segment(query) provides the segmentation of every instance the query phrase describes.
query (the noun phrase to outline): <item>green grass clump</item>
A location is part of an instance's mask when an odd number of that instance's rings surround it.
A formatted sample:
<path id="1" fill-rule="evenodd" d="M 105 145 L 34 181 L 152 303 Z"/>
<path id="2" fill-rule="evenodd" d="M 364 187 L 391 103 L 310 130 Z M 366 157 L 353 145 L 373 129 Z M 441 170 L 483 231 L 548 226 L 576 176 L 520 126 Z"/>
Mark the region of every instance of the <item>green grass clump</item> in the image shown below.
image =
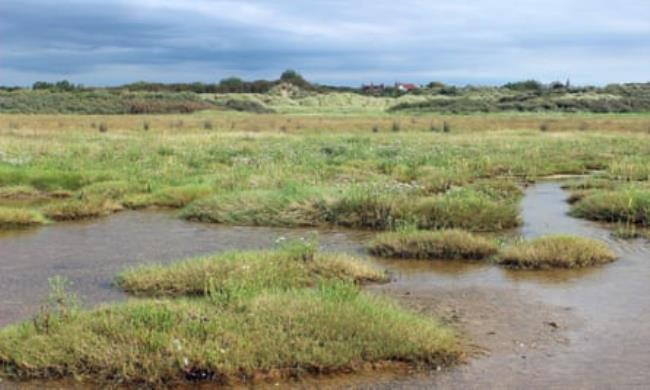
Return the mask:
<path id="1" fill-rule="evenodd" d="M 17 168 L 0 166 L 0 186 L 27 185 L 39 190 L 49 191 L 54 190 L 75 190 L 81 188 L 85 183 L 84 179 L 80 174 L 50 169 Z"/>
<path id="2" fill-rule="evenodd" d="M 0 206 L 0 229 L 23 228 L 32 226 L 41 225 L 47 222 L 44 216 L 37 211 L 21 208 L 6 207 Z"/>
<path id="3" fill-rule="evenodd" d="M 516 227 L 520 222 L 517 205 L 513 201 L 494 200 L 490 196 L 471 190 L 462 190 L 442 195 L 420 198 L 401 204 L 402 216 L 416 220 L 419 227 L 425 229 L 464 229 L 474 231 L 494 231 Z"/>
<path id="4" fill-rule="evenodd" d="M 120 205 L 110 200 L 94 199 L 71 199 L 52 203 L 43 207 L 42 211 L 45 216 L 54 221 L 64 221 L 79 220 L 99 217 L 108 215 L 121 209 Z"/>
<path id="5" fill-rule="evenodd" d="M 384 257 L 399 258 L 428 259 L 481 259 L 497 254 L 498 246 L 491 240 L 460 230 L 443 230 L 441 231 L 405 231 L 389 232 L 380 234 L 369 244 L 368 248 L 371 254 Z"/>
<path id="6" fill-rule="evenodd" d="M 125 196 L 122 201 L 124 206 L 131 209 L 139 209 L 149 207 L 174 208 L 181 208 L 191 203 L 196 200 L 204 198 L 208 196 L 212 193 L 212 189 L 208 186 L 204 185 L 187 185 L 183 186 L 168 187 L 151 193 L 138 193 Z"/>
<path id="7" fill-rule="evenodd" d="M 551 268 L 578 268 L 607 263 L 615 260 L 615 254 L 602 242 L 586 238 L 570 236 L 547 236 L 527 241 L 523 241 L 503 250 L 497 260 L 499 264 L 514 268 L 536 269 Z"/>
<path id="8" fill-rule="evenodd" d="M 42 196 L 41 192 L 37 190 L 31 186 L 27 185 L 14 185 L 10 186 L 4 186 L 0 187 L 0 199 L 7 200 L 26 200 L 38 198 Z"/>
<path id="9" fill-rule="evenodd" d="M 650 165 L 646 159 L 639 156 L 635 156 L 631 157 L 628 157 L 612 162 L 607 171 L 609 176 L 618 180 L 635 181 L 645 181 L 650 180 Z"/>
<path id="10" fill-rule="evenodd" d="M 49 320 L 50 326 L 45 328 L 32 321 L 0 330 L 0 371 L 4 376 L 16 379 L 71 377 L 104 385 L 127 384 L 153 386 L 169 386 L 191 380 L 209 380 L 220 384 L 248 382 L 265 378 L 275 379 L 305 374 L 322 374 L 352 371 L 370 363 L 403 362 L 431 367 L 455 362 L 460 356 L 457 341 L 452 331 L 436 322 L 399 308 L 388 300 L 363 293 L 348 283 L 323 284 L 317 289 L 262 292 L 237 305 L 219 305 L 208 299 L 136 300 L 92 310 L 67 313 L 65 318 L 53 315 Z"/>
<path id="11" fill-rule="evenodd" d="M 616 222 L 631 224 L 638 224 L 644 226 L 650 226 L 650 190 L 644 189 L 624 189 L 616 191 L 609 191 L 591 192 L 587 194 L 574 204 L 572 211 L 573 215 L 578 217 L 597 221 Z"/>
<path id="12" fill-rule="evenodd" d="M 385 273 L 374 268 L 360 260 L 348 255 L 319 253 L 314 250 L 311 244 L 297 245 L 292 244 L 281 249 L 269 251 L 232 252 L 178 262 L 170 265 L 146 265 L 126 271 L 118 276 L 117 283 L 125 291 L 141 295 L 167 296 L 190 295 L 200 295 L 211 289 L 217 289 L 230 295 L 244 290 L 249 292 L 272 288 L 284 290 L 294 288 L 313 286 L 323 279 L 333 279 L 350 281 L 358 283 L 370 281 L 387 281 Z"/>

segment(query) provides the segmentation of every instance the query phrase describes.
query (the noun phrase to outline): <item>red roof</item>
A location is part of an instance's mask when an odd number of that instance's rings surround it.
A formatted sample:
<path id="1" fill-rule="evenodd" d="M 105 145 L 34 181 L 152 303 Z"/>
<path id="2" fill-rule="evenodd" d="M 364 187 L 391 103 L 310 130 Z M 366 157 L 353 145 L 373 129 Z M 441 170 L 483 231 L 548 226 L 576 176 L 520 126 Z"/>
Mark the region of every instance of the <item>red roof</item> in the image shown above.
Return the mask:
<path id="1" fill-rule="evenodd" d="M 407 90 L 417 89 L 418 88 L 415 84 L 411 83 L 402 83 L 397 86 L 400 87 L 401 87 Z"/>

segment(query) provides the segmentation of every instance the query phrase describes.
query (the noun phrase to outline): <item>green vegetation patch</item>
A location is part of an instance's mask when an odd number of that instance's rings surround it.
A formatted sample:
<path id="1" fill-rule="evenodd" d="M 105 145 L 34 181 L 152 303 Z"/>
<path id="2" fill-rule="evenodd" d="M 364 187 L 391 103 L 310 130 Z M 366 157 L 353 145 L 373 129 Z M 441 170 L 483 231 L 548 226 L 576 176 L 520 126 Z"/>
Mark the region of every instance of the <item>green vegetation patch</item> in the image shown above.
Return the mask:
<path id="1" fill-rule="evenodd" d="M 76 311 L 49 316 L 45 325 L 42 321 L 30 321 L 0 330 L 0 368 L 5 376 L 17 379 L 68 377 L 102 383 L 123 384 L 169 385 L 190 380 L 209 380 L 220 383 L 250 382 L 265 378 L 275 379 L 309 373 L 320 374 L 351 371 L 371 363 L 402 362 L 433 367 L 454 362 L 460 355 L 455 336 L 451 330 L 431 320 L 399 308 L 389 301 L 362 293 L 353 285 L 342 283 L 320 285 L 317 289 L 263 292 L 237 305 L 222 305 L 209 299 L 139 300 L 108 306 L 90 311 Z"/>
<path id="2" fill-rule="evenodd" d="M 624 189 L 619 190 L 592 192 L 587 194 L 574 204 L 572 211 L 574 216 L 597 221 L 617 222 L 650 226 L 650 190 L 640 188 Z"/>
<path id="3" fill-rule="evenodd" d="M 496 254 L 499 248 L 494 241 L 460 230 L 424 231 L 405 231 L 383 233 L 377 236 L 368 246 L 370 253 L 378 256 L 395 258 L 430 259 L 482 259 Z"/>
<path id="4" fill-rule="evenodd" d="M 41 225 L 47 222 L 44 216 L 40 213 L 36 211 L 20 208 L 6 207 L 0 206 L 0 229 L 23 228 L 32 226 Z"/>
<path id="5" fill-rule="evenodd" d="M 168 296 L 191 295 L 201 295 L 207 291 L 216 289 L 222 293 L 231 296 L 242 291 L 249 293 L 273 288 L 283 290 L 313 286 L 322 280 L 336 279 L 359 283 L 372 281 L 376 282 L 387 281 L 387 275 L 363 261 L 348 255 L 319 253 L 314 248 L 315 244 L 307 241 L 290 243 L 277 250 L 265 251 L 232 252 L 178 262 L 170 265 L 146 265 L 124 272 L 118 276 L 117 284 L 125 291 L 140 295 Z"/>
<path id="6" fill-rule="evenodd" d="M 586 238 L 570 236 L 547 236 L 518 243 L 502 251 L 497 260 L 499 264 L 514 268 L 536 269 L 551 268 L 581 268 L 615 261 L 615 254 L 602 242 Z"/>
<path id="7" fill-rule="evenodd" d="M 116 211 L 122 210 L 120 205 L 108 199 L 94 198 L 72 199 L 50 203 L 43 207 L 42 211 L 45 216 L 54 221 L 62 221 L 79 220 L 106 216 Z"/>

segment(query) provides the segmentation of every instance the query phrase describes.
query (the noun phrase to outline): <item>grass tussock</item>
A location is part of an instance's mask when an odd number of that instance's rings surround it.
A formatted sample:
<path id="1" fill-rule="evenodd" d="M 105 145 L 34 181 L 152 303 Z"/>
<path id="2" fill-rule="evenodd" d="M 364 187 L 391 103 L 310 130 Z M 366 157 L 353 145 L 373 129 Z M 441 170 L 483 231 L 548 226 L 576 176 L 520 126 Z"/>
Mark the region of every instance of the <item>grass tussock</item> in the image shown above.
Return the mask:
<path id="1" fill-rule="evenodd" d="M 508 267 L 530 269 L 559 268 L 578 268 L 592 266 L 615 261 L 615 254 L 602 242 L 586 238 L 570 236 L 547 236 L 527 241 L 523 241 L 503 250 L 498 259 L 498 263 Z"/>
<path id="2" fill-rule="evenodd" d="M 496 231 L 515 227 L 520 224 L 519 213 L 515 202 L 495 200 L 486 195 L 472 191 L 463 190 L 455 193 L 417 199 L 403 204 L 403 214 L 411 216 L 417 223 L 420 228 L 427 229 L 464 229 L 474 231 Z"/>
<path id="3" fill-rule="evenodd" d="M 71 199 L 62 201 L 50 203 L 44 207 L 42 211 L 45 216 L 54 221 L 62 221 L 79 220 L 106 216 L 122 209 L 121 205 L 108 199 Z"/>
<path id="4" fill-rule="evenodd" d="M 0 206 L 0 229 L 23 228 L 45 224 L 47 221 L 43 215 L 36 211 L 20 208 L 6 207 Z"/>
<path id="5" fill-rule="evenodd" d="M 455 336 L 451 330 L 433 321 L 399 308 L 389 301 L 360 292 L 355 286 L 345 283 L 328 283 L 313 289 L 262 292 L 236 305 L 215 304 L 211 299 L 140 300 L 108 306 L 90 311 L 77 311 L 49 316 L 47 328 L 35 320 L 0 330 L 0 368 L 5 376 L 17 379 L 71 377 L 103 384 L 171 385 L 193 380 L 202 380 L 225 384 L 286 377 L 307 374 L 322 374 L 351 371 L 368 364 L 402 362 L 433 367 L 454 362 L 460 355 Z"/>
<path id="6" fill-rule="evenodd" d="M 313 286 L 322 280 L 336 279 L 358 283 L 387 281 L 387 277 L 385 273 L 374 268 L 365 262 L 348 255 L 319 253 L 313 248 L 314 243 L 302 242 L 292 242 L 280 249 L 268 251 L 238 251 L 182 261 L 168 265 L 147 265 L 126 271 L 118 276 L 117 283 L 124 290 L 133 294 L 160 296 L 200 295 L 211 289 L 233 292 L 244 290 L 249 292 L 272 288 L 285 290 Z"/>
<path id="7" fill-rule="evenodd" d="M 646 189 L 625 189 L 616 191 L 607 191 L 593 192 L 586 195 L 574 204 L 572 211 L 573 215 L 578 217 L 597 221 L 616 222 L 646 226 L 650 226 L 650 190 Z"/>
<path id="8" fill-rule="evenodd" d="M 443 230 L 441 231 L 402 231 L 383 233 L 377 236 L 368 246 L 370 253 L 377 256 L 395 258 L 430 259 L 481 259 L 497 254 L 498 246 L 491 240 L 460 230 Z"/>

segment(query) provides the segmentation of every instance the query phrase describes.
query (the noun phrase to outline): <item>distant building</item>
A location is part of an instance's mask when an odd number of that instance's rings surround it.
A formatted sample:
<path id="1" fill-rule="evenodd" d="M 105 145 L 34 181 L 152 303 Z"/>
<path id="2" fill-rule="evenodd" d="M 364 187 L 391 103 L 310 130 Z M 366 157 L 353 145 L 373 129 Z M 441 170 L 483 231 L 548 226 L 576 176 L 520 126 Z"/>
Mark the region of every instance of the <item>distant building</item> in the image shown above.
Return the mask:
<path id="1" fill-rule="evenodd" d="M 416 84 L 410 83 L 402 83 L 399 82 L 395 83 L 395 88 L 401 92 L 407 92 L 418 89 L 419 88 Z"/>
<path id="2" fill-rule="evenodd" d="M 385 88 L 384 84 L 382 84 L 376 85 L 372 83 L 368 85 L 362 85 L 362 90 L 364 93 L 371 94 L 381 94 L 385 89 Z"/>

